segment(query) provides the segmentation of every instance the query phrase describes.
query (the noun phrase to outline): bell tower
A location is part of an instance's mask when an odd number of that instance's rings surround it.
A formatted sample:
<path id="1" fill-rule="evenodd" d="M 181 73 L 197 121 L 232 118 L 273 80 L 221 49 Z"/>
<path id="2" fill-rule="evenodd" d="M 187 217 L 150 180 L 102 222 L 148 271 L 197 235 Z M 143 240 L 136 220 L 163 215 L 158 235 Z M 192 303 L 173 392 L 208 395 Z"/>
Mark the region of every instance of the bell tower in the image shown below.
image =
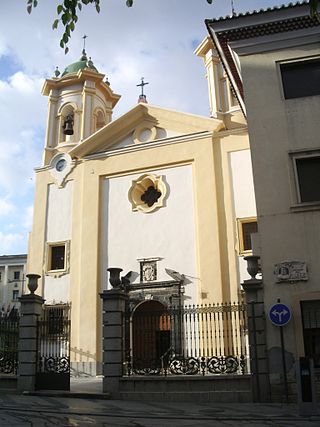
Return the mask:
<path id="1" fill-rule="evenodd" d="M 224 69 L 217 50 L 214 46 L 212 40 L 208 37 L 206 37 L 195 50 L 195 54 L 203 59 L 206 70 L 210 108 L 210 116 L 224 121 L 225 127 L 229 129 L 240 124 L 245 124 L 245 119 L 243 115 L 239 104 L 234 92 L 231 88 L 227 74 Z"/>
<path id="2" fill-rule="evenodd" d="M 104 74 L 100 74 L 83 48 L 82 54 L 79 60 L 67 66 L 61 76 L 57 66 L 55 72 L 55 76 L 50 79 L 46 79 L 42 90 L 42 94 L 48 97 L 48 114 L 44 158 L 44 165 L 48 164 L 54 155 L 60 152 L 67 153 L 74 147 L 106 125 L 112 120 L 112 113 L 113 109 L 120 97 L 111 90 L 110 85 Z"/>

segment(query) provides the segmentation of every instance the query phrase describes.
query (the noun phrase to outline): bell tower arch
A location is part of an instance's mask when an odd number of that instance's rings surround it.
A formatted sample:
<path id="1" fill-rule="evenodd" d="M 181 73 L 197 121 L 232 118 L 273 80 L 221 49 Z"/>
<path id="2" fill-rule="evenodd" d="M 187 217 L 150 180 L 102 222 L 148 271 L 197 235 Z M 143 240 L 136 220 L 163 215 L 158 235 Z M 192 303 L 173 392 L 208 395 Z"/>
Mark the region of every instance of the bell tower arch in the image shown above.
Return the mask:
<path id="1" fill-rule="evenodd" d="M 104 74 L 99 73 L 92 61 L 83 49 L 82 55 L 78 61 L 67 66 L 61 76 L 58 67 L 55 71 L 55 76 L 45 81 L 42 91 L 43 95 L 48 96 L 48 113 L 46 137 L 43 164 L 48 165 L 53 156 L 60 152 L 69 152 L 72 148 L 80 143 L 111 121 L 113 109 L 120 98 L 120 95 L 115 94 L 110 87 L 110 85 Z"/>

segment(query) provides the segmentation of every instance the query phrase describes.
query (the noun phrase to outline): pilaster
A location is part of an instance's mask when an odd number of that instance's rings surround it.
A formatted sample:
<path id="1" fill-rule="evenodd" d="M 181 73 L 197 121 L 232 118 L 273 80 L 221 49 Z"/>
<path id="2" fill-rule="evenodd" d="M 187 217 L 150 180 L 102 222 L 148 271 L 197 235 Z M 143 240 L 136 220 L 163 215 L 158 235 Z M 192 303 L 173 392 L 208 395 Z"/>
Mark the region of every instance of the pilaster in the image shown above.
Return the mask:
<path id="1" fill-rule="evenodd" d="M 44 299 L 38 295 L 34 294 L 34 290 L 31 290 L 29 283 L 30 294 L 22 295 L 19 299 L 21 305 L 20 310 L 21 314 L 19 330 L 19 343 L 18 347 L 19 357 L 19 363 L 17 387 L 19 391 L 34 391 L 36 387 L 37 348 L 37 323 L 38 319 L 42 313 L 42 306 L 44 302 Z M 37 281 L 40 276 L 36 275 L 27 275 L 30 284 L 30 276 L 35 280 L 37 286 Z"/>
<path id="2" fill-rule="evenodd" d="M 128 300 L 128 296 L 125 291 L 116 288 L 111 290 L 105 291 L 99 295 L 103 301 L 103 387 L 103 393 L 109 392 L 113 398 L 119 398 L 120 386 L 120 380 L 123 374 L 123 365 L 125 358 L 125 324 L 124 319 L 126 304 Z"/>

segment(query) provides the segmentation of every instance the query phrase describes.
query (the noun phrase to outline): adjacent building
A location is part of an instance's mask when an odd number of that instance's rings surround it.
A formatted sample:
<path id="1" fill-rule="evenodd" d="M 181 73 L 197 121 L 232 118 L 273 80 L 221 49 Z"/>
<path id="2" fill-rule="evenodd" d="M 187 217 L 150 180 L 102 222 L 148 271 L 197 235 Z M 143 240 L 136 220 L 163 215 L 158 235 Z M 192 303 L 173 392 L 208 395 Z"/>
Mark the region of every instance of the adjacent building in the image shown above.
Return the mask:
<path id="1" fill-rule="evenodd" d="M 302 2 L 206 22 L 215 47 L 224 66 L 233 90 L 248 121 L 259 230 L 259 242 L 256 253 L 261 255 L 264 289 L 264 299 L 266 314 L 274 303 L 280 301 L 288 306 L 292 313 L 292 319 L 285 327 L 285 347 L 288 373 L 294 377 L 296 359 L 302 356 L 312 357 L 316 368 L 320 368 L 320 183 L 320 122 L 318 117 L 320 109 L 320 43 L 319 18 L 310 16 L 309 1 Z M 267 341 L 271 382 L 275 383 L 279 380 L 282 369 L 279 329 L 267 320 Z"/>
<path id="2" fill-rule="evenodd" d="M 25 293 L 25 289 L 27 256 L 26 254 L 21 254 L 17 255 L 4 255 L 0 256 L 0 300 L 1 316 L 8 316 L 12 310 L 19 308 L 19 297 Z"/>

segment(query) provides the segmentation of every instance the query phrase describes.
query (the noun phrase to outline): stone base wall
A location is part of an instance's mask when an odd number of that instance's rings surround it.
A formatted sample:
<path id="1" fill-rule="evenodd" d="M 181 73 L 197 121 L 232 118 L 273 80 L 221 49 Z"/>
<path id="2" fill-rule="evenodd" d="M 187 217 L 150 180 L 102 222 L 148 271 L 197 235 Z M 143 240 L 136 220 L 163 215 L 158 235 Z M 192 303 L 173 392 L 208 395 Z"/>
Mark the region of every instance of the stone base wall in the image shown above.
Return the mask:
<path id="1" fill-rule="evenodd" d="M 123 377 L 120 381 L 120 392 L 118 398 L 125 400 L 140 400 L 149 401 L 153 400 L 162 401 L 195 401 L 202 402 L 206 401 L 244 403 L 252 402 L 251 379 L 249 375 L 238 376 L 232 375 L 226 376 L 202 377 L 179 376 L 165 377 Z"/>
<path id="2" fill-rule="evenodd" d="M 0 390 L 14 390 L 14 392 L 17 388 L 17 377 L 13 375 L 12 376 L 4 375 L 0 375 Z"/>

